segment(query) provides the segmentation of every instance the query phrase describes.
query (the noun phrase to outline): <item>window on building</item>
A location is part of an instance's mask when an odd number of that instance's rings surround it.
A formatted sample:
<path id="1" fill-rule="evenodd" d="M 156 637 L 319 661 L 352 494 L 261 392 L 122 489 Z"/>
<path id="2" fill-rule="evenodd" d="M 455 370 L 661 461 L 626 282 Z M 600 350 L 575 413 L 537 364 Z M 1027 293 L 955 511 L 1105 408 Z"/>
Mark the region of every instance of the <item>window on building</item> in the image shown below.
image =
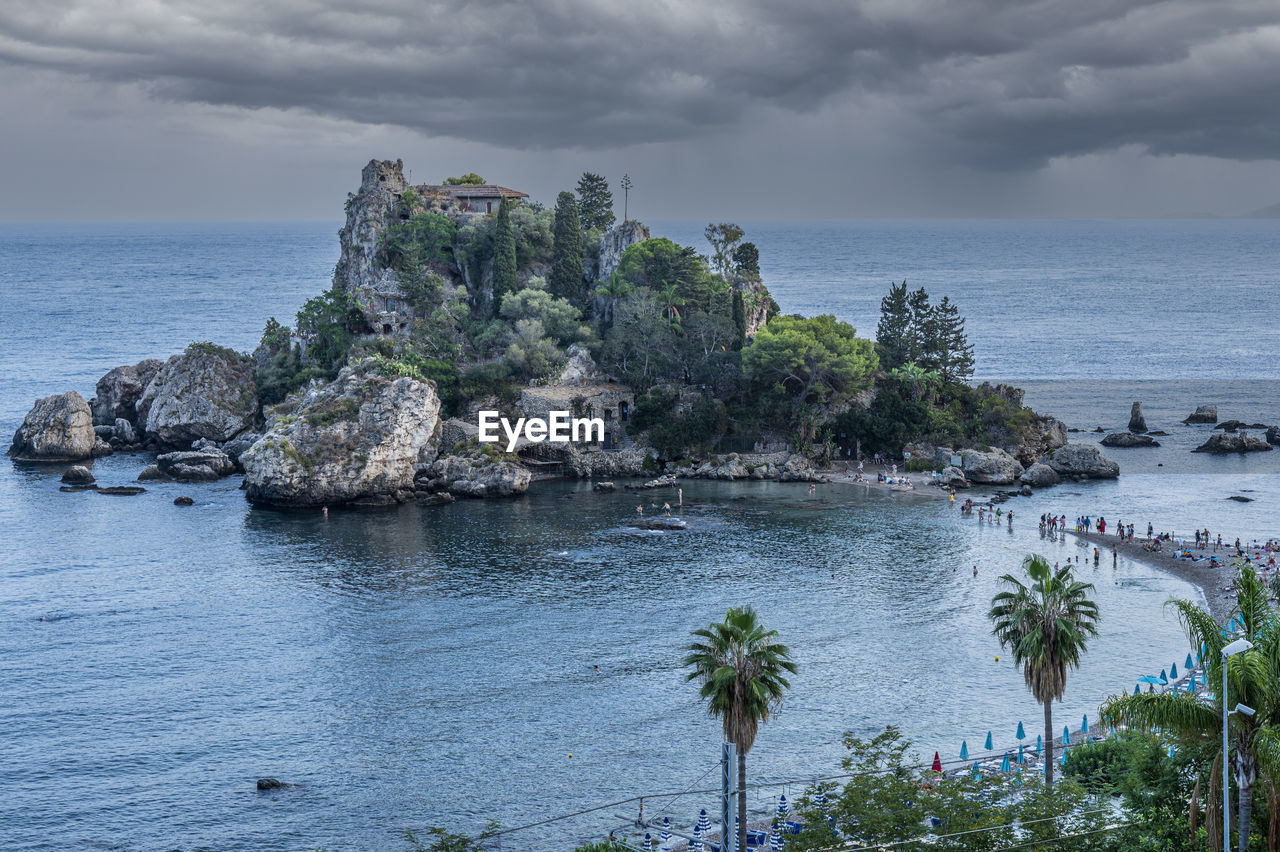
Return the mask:
<path id="1" fill-rule="evenodd" d="M 396 311 L 397 307 L 396 300 L 388 298 L 386 301 L 386 309 L 388 312 L 392 312 Z"/>

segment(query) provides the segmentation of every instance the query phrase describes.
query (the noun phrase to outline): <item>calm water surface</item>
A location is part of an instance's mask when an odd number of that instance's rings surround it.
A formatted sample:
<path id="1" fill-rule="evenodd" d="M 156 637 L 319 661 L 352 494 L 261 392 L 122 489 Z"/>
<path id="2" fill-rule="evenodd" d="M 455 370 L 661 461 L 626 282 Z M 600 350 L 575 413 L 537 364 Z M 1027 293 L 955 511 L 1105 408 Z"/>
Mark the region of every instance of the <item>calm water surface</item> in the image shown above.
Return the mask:
<path id="1" fill-rule="evenodd" d="M 983 378 L 1028 380 L 1028 400 L 1082 429 L 1123 427 L 1132 399 L 1144 399 L 1151 424 L 1174 433 L 1158 451 L 1112 451 L 1130 473 L 1117 482 L 1069 485 L 1017 503 L 1013 531 L 959 518 L 946 503 L 827 485 L 811 498 L 803 485 L 688 483 L 685 533 L 648 533 L 630 529 L 631 495 L 596 495 L 577 483 L 543 485 L 521 500 L 329 514 L 250 511 L 233 479 L 210 485 L 156 484 L 134 499 L 57 492 L 58 467 L 0 464 L 0 711 L 7 781 L 0 802 L 0 847 L 18 849 L 385 849 L 403 827 L 439 823 L 470 830 L 492 817 L 510 826 L 632 795 L 708 784 L 720 737 L 684 683 L 678 663 L 686 634 L 739 603 L 752 601 L 791 644 L 802 667 L 783 711 L 766 727 L 750 757 L 753 773 L 770 780 L 802 779 L 837 767 L 840 735 L 899 723 L 926 753 L 956 754 L 962 739 L 1010 744 L 1018 721 L 1034 727 L 1040 712 L 990 638 L 984 615 L 998 577 L 1034 549 L 1059 562 L 1084 551 L 1069 543 L 1041 541 L 1031 520 L 1042 512 L 1095 513 L 1273 535 L 1280 485 L 1270 458 L 1208 460 L 1187 452 L 1204 430 L 1170 426 L 1200 401 L 1237 406 L 1223 415 L 1280 422 L 1266 379 L 1276 373 L 1274 329 L 1252 328 L 1249 317 L 1275 314 L 1275 223 L 870 223 L 752 226 L 768 279 L 785 311 L 831 311 L 870 332 L 880 294 L 895 276 L 957 299 L 968 316 Z M 109 367 L 175 351 L 198 338 L 249 349 L 268 316 L 287 317 L 326 284 L 336 255 L 335 225 L 0 226 L 0 426 L 14 429 L 35 397 L 73 387 L 88 395 Z M 1160 603 L 1197 590 L 1138 564 L 1102 564 L 1093 579 L 1105 617 L 1103 633 L 1072 680 L 1058 718 L 1075 723 L 1104 696 L 1185 657 L 1186 643 Z M 561 848 L 619 822 L 610 814 L 516 835 L 511 848 Z M 119 455 L 93 464 L 104 485 L 131 482 L 147 459 Z M 258 795 L 253 781 L 268 774 L 301 787 Z M 1217 296 L 1196 323 L 1181 314 L 1214 287 Z M 693 243 L 699 230 L 674 222 L 654 230 Z M 689 821 L 707 801 L 680 800 L 671 815 Z M 1155 299 L 1168 310 L 1145 323 L 1146 307 Z M 1122 323 L 1105 310 L 1123 291 Z M 197 498 L 189 510 L 171 505 L 179 492 Z"/>

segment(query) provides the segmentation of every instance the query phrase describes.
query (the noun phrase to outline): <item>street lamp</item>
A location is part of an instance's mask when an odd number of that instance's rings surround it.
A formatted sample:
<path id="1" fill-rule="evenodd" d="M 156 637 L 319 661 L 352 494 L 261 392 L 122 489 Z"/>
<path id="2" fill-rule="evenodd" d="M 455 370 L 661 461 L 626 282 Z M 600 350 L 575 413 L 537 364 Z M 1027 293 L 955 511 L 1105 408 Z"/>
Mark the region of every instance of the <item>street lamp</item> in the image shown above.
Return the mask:
<path id="1" fill-rule="evenodd" d="M 1254 715 L 1254 709 L 1238 703 L 1233 711 L 1227 711 L 1227 660 L 1231 657 L 1253 648 L 1253 644 L 1244 638 L 1239 638 L 1223 648 L 1221 653 L 1222 659 L 1223 679 L 1221 701 L 1223 716 L 1223 852 L 1230 852 L 1229 765 L 1228 716 L 1237 712 L 1250 717 Z"/>

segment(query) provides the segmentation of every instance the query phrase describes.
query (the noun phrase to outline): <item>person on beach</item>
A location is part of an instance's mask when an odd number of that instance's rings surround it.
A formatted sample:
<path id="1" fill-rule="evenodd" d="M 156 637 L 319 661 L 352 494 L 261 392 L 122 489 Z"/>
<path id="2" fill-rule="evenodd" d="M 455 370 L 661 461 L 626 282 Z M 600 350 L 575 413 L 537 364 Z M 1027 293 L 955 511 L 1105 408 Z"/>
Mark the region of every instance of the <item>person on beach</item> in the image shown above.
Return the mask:
<path id="1" fill-rule="evenodd" d="M 668 518 L 671 514 L 671 508 L 669 503 L 664 502 L 663 507 L 664 513 Z"/>
<path id="2" fill-rule="evenodd" d="M 1100 554 L 1099 550 L 1096 546 L 1093 551 L 1093 560 L 1095 567 L 1098 567 L 1100 559 Z"/>
<path id="3" fill-rule="evenodd" d="M 641 504 L 636 506 L 636 510 L 639 516 L 643 518 L 643 505 Z"/>

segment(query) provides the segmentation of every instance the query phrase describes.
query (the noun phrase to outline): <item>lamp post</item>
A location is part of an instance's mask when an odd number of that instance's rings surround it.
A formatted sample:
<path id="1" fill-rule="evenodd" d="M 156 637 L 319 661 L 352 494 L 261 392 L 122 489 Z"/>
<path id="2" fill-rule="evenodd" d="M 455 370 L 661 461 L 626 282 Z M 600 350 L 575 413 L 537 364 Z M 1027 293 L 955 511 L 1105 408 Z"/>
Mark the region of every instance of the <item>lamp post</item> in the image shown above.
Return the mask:
<path id="1" fill-rule="evenodd" d="M 1221 701 L 1223 718 L 1223 852 L 1230 852 L 1229 765 L 1228 719 L 1231 714 L 1238 712 L 1247 716 L 1255 715 L 1253 709 L 1238 703 L 1234 710 L 1227 711 L 1227 662 L 1229 658 L 1253 648 L 1253 644 L 1243 637 L 1225 646 L 1221 653 L 1222 658 L 1223 678 Z"/>

